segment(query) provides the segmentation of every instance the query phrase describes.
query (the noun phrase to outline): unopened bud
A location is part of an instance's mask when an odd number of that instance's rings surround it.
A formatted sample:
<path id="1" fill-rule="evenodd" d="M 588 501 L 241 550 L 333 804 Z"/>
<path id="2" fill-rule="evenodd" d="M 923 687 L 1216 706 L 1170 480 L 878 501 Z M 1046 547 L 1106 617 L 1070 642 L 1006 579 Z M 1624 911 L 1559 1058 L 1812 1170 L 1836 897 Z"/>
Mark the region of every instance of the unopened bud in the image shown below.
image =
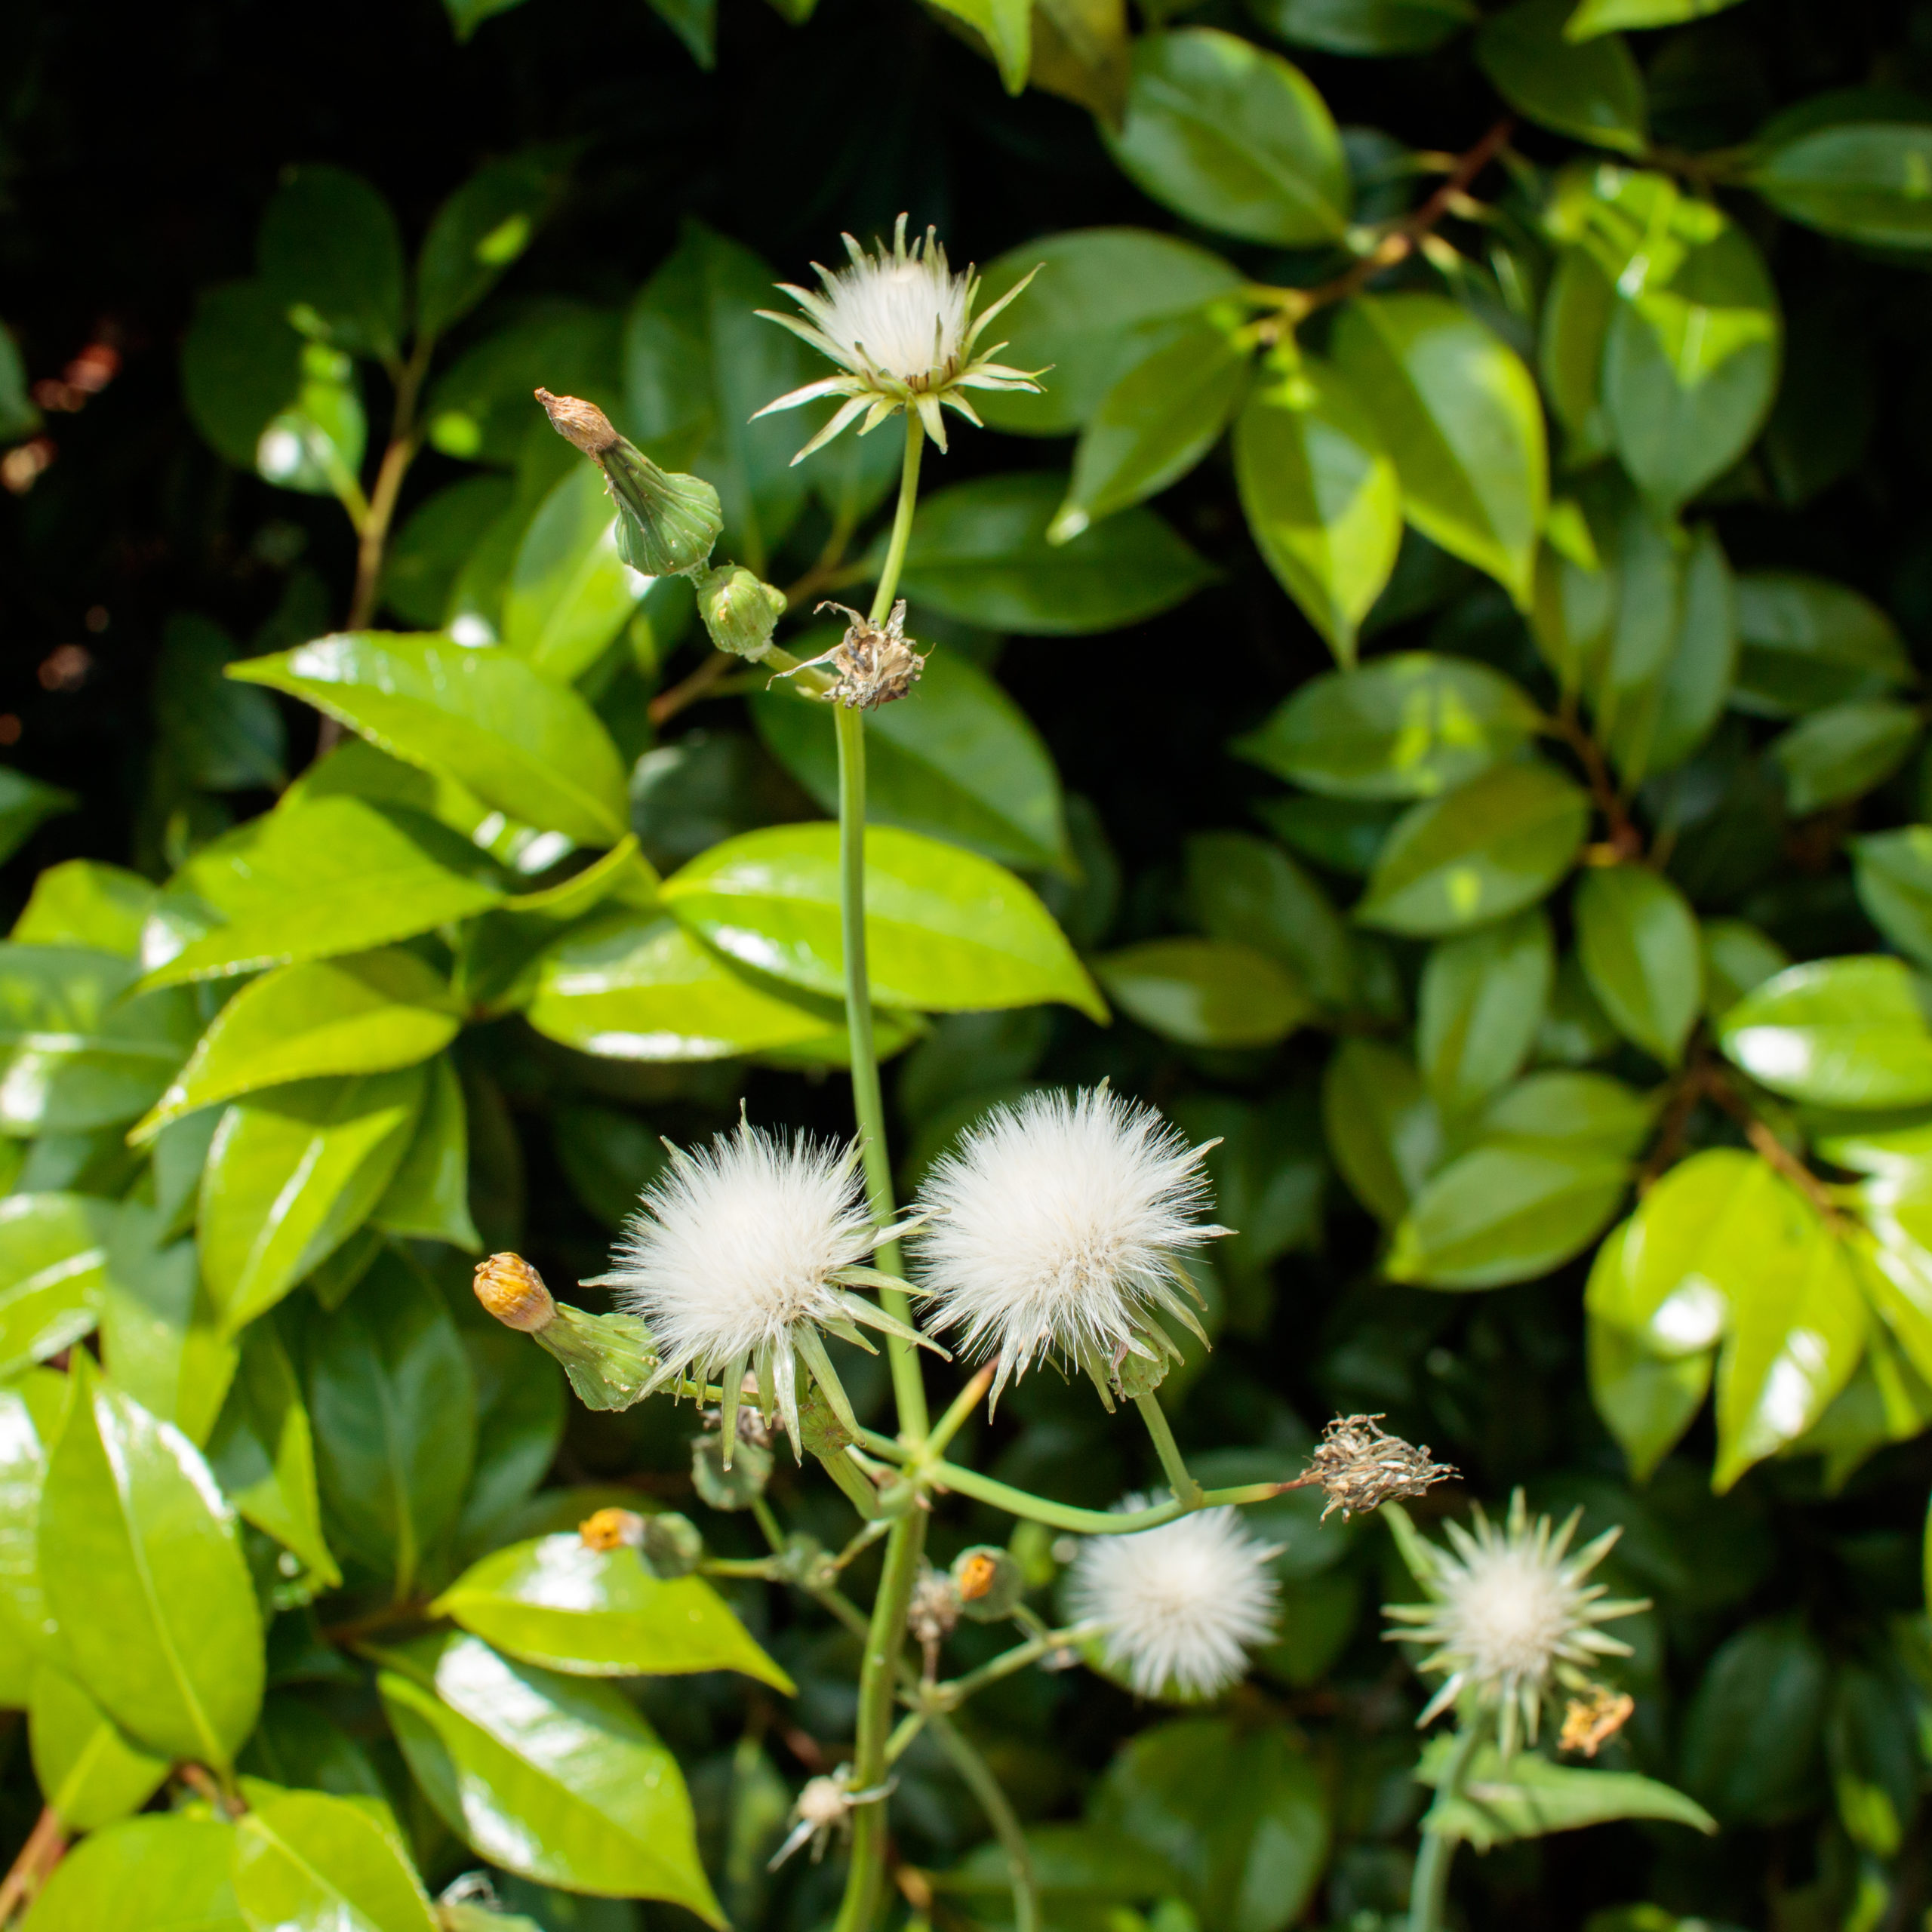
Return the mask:
<path id="1" fill-rule="evenodd" d="M 646 1565 L 660 1580 L 671 1581 L 691 1574 L 703 1559 L 705 1546 L 701 1533 L 688 1518 L 679 1512 L 664 1512 L 645 1519 L 641 1554 Z"/>
<path id="2" fill-rule="evenodd" d="M 723 1463 L 723 1441 L 718 1433 L 709 1432 L 694 1439 L 692 1445 L 692 1477 L 699 1497 L 709 1507 L 725 1512 L 747 1509 L 761 1497 L 772 1471 L 773 1459 L 770 1449 L 741 1437 L 734 1444 L 731 1466 L 727 1469 Z"/>
<path id="3" fill-rule="evenodd" d="M 716 490 L 698 477 L 666 472 L 616 430 L 601 410 L 580 398 L 557 396 L 540 388 L 534 392 L 557 431 L 601 466 L 619 512 L 616 540 L 620 555 L 632 568 L 653 577 L 703 570 L 722 528 L 722 509 Z"/>
<path id="4" fill-rule="evenodd" d="M 707 631 L 717 649 L 755 660 L 761 658 L 788 605 L 783 592 L 761 581 L 753 572 L 743 567 L 728 565 L 713 569 L 697 580 L 698 606 Z"/>
<path id="5" fill-rule="evenodd" d="M 647 1519 L 638 1513 L 616 1507 L 599 1509 L 579 1525 L 579 1536 L 584 1546 L 595 1551 L 608 1551 L 623 1546 L 641 1549 L 645 1540 Z"/>
<path id="6" fill-rule="evenodd" d="M 492 1255 L 475 1266 L 473 1279 L 474 1291 L 479 1302 L 494 1318 L 507 1327 L 534 1334 L 548 1327 L 556 1318 L 557 1306 L 537 1270 L 519 1256 L 507 1252 Z"/>
<path id="7" fill-rule="evenodd" d="M 984 1623 L 1001 1621 L 1012 1616 L 1023 1597 L 1026 1585 L 1026 1570 L 1020 1559 L 1006 1549 L 982 1545 L 964 1550 L 954 1560 L 951 1574 L 963 1614 L 971 1620 Z"/>
<path id="8" fill-rule="evenodd" d="M 1321 1486 L 1327 1499 L 1322 1513 L 1324 1519 L 1337 1507 L 1346 1515 L 1374 1510 L 1386 1502 L 1420 1496 L 1435 1484 L 1457 1474 L 1452 1466 L 1434 1463 L 1426 1445 L 1420 1449 L 1380 1429 L 1379 1414 L 1332 1418 L 1313 1453 L 1309 1469 L 1291 1487 Z"/>

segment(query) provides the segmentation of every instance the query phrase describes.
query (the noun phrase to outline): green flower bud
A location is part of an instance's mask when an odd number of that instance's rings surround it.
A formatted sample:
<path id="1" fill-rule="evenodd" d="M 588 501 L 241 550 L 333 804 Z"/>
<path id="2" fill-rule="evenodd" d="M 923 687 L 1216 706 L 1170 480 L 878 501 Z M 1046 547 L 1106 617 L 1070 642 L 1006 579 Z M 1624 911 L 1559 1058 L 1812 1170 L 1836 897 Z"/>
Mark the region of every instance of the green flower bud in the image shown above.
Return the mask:
<path id="1" fill-rule="evenodd" d="M 623 1411 L 639 1401 L 658 1364 L 648 1327 L 638 1317 L 619 1312 L 594 1316 L 567 1304 L 556 1303 L 555 1318 L 534 1334 L 534 1339 L 564 1366 L 573 1389 L 588 1408 L 601 1411 Z"/>
<path id="2" fill-rule="evenodd" d="M 728 1470 L 722 1462 L 723 1438 L 717 1433 L 708 1433 L 694 1438 L 692 1444 L 692 1477 L 699 1497 L 710 1508 L 728 1512 L 745 1510 L 761 1497 L 772 1472 L 773 1460 L 770 1449 L 741 1436 L 734 1445 L 732 1464 Z"/>
<path id="3" fill-rule="evenodd" d="M 784 593 L 760 580 L 755 574 L 741 566 L 726 565 L 710 571 L 697 580 L 699 609 L 713 642 L 718 649 L 756 661 L 764 655 L 777 622 L 787 608 Z"/>
<path id="4" fill-rule="evenodd" d="M 617 432 L 600 409 L 579 398 L 556 396 L 540 388 L 534 392 L 558 432 L 601 466 L 619 509 L 617 549 L 624 562 L 651 577 L 703 569 L 722 527 L 721 506 L 716 490 L 698 477 L 665 472 Z"/>
<path id="5" fill-rule="evenodd" d="M 806 1452 L 821 1458 L 837 1455 L 857 1439 L 838 1416 L 831 1403 L 813 1379 L 801 1377 L 798 1386 L 798 1409 L 801 1445 Z"/>
<path id="6" fill-rule="evenodd" d="M 673 1580 L 691 1574 L 703 1559 L 705 1546 L 701 1533 L 688 1518 L 676 1512 L 664 1512 L 645 1518 L 640 1552 L 643 1560 L 653 1574 L 661 1580 Z"/>
<path id="7" fill-rule="evenodd" d="M 1026 1589 L 1026 1569 L 1020 1560 L 1008 1550 L 993 1546 L 977 1546 L 962 1551 L 952 1562 L 951 1576 L 962 1614 L 969 1620 L 984 1623 L 998 1622 L 1010 1617 L 1021 1602 Z"/>

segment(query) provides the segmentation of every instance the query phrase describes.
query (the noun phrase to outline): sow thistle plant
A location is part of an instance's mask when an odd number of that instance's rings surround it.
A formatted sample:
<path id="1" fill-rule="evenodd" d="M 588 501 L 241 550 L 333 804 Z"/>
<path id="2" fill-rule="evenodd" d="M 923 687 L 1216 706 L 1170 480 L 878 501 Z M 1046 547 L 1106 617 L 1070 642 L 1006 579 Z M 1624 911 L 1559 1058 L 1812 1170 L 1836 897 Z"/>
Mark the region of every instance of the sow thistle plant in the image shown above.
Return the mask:
<path id="1" fill-rule="evenodd" d="M 1345 1515 L 1423 1494 L 1454 1472 L 1361 1416 L 1337 1419 L 1301 1474 L 1210 1492 L 1187 1469 L 1158 1396 L 1189 1335 L 1208 1345 L 1189 1261 L 1232 1231 L 1213 1222 L 1206 1155 L 1153 1108 L 1109 1088 L 1038 1092 L 991 1111 L 934 1162 L 908 1214 L 895 1206 L 874 1043 L 865 922 L 866 713 L 910 698 L 922 665 L 897 594 L 927 438 L 945 448 L 942 406 L 977 421 L 963 390 L 1038 386 L 977 345 L 1002 303 L 975 315 L 976 279 L 952 273 L 933 232 L 908 246 L 903 218 L 889 250 L 847 243 L 851 265 L 792 294 L 804 315 L 771 315 L 837 364 L 839 372 L 775 399 L 769 411 L 842 398 L 803 457 L 863 417 L 862 435 L 897 414 L 906 425 L 900 492 L 875 597 L 832 651 L 801 663 L 773 641 L 787 600 L 746 569 L 709 560 L 718 528 L 705 485 L 658 470 L 588 405 L 539 392 L 553 424 L 604 469 L 630 560 L 691 576 L 712 641 L 830 701 L 838 755 L 840 927 L 857 1136 L 843 1145 L 768 1134 L 748 1121 L 698 1148 L 670 1147 L 670 1166 L 643 1194 L 598 1285 L 618 1303 L 601 1317 L 556 1303 L 516 1257 L 495 1256 L 477 1272 L 485 1305 L 559 1356 L 586 1402 L 619 1408 L 660 1392 L 693 1398 L 717 1426 L 694 1444 L 694 1475 L 708 1502 L 753 1511 L 771 1553 L 755 1560 L 710 1558 L 690 1524 L 605 1510 L 582 1527 L 586 1546 L 635 1555 L 654 1575 L 749 1575 L 798 1587 L 865 1638 L 851 1755 L 805 1784 L 773 1863 L 847 1838 L 851 1848 L 835 1932 L 866 1932 L 878 1921 L 889 1861 L 885 1814 L 900 1759 L 925 1734 L 949 1757 L 1008 1854 L 1017 1925 L 1031 1932 L 1041 1923 L 1024 1832 L 992 1773 L 952 1718 L 975 1692 L 1018 1671 L 1087 1660 L 1145 1699 L 1194 1704 L 1229 1691 L 1278 1631 L 1280 1549 L 1243 1521 L 1240 1508 L 1312 1486 Z M 1423 1719 L 1455 1706 L 1465 1740 L 1437 1808 L 1455 1797 L 1478 1740 L 1534 1740 L 1552 1686 L 1591 1689 L 1581 1666 L 1623 1647 L 1595 1626 L 1629 1610 L 1584 1580 L 1614 1534 L 1568 1555 L 1571 1531 L 1528 1525 L 1518 1497 L 1503 1531 L 1450 1526 L 1455 1554 L 1435 1551 L 1395 1514 L 1431 1604 L 1390 1611 L 1435 1647 L 1423 1668 L 1447 1676 Z M 995 1480 L 946 1454 L 977 1407 L 1045 1364 L 1087 1376 L 1108 1411 L 1131 1404 L 1146 1424 L 1168 1493 L 1131 1495 L 1111 1512 L 1072 1507 Z M 983 1546 L 939 1571 L 924 1556 L 932 1512 L 951 1493 L 1080 1540 L 1065 1556 L 1064 1623 L 1053 1626 L 1029 1604 L 1026 1570 L 1011 1550 Z M 764 1497 L 773 1429 L 831 1476 L 861 1520 L 837 1554 L 783 1525 Z M 831 1337 L 874 1352 L 887 1352 L 897 1416 L 889 1435 L 861 1422 L 826 1344 Z M 963 1620 L 1014 1624 L 1019 1641 L 961 1677 L 941 1675 L 943 1650 Z M 949 1363 L 948 1341 L 975 1367 L 940 1417 L 929 1413 L 922 1358 Z M 842 1592 L 849 1566 L 880 1541 L 884 1559 L 869 1612 Z M 1439 1922 L 1440 1885 L 1417 1888 L 1418 1932 Z"/>

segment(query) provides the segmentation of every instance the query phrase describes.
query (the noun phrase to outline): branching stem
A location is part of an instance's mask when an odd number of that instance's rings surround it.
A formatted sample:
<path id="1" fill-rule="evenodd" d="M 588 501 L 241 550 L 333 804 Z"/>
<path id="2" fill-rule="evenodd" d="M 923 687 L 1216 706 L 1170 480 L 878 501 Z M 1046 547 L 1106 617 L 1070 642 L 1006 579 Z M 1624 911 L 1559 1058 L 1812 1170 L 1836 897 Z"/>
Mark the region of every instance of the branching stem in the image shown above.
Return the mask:
<path id="1" fill-rule="evenodd" d="M 1444 1907 L 1456 1839 L 1435 1828 L 1436 1817 L 1459 1797 L 1480 1735 L 1478 1726 L 1466 1723 L 1457 1734 L 1453 1753 L 1433 1803 L 1423 1823 L 1421 1845 L 1412 1884 L 1408 1932 L 1443 1932 Z"/>

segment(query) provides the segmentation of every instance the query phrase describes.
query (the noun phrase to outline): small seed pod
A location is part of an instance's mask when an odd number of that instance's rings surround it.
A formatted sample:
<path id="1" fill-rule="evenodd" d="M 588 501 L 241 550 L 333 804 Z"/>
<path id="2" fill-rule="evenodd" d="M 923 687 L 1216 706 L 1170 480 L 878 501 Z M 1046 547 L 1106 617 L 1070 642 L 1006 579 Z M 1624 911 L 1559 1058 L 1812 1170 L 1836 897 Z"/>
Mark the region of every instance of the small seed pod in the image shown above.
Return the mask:
<path id="1" fill-rule="evenodd" d="M 924 1568 L 915 1582 L 909 1603 L 906 1626 L 909 1634 L 930 1652 L 936 1652 L 938 1645 L 955 1628 L 963 1608 L 954 1579 L 949 1573 Z"/>
<path id="2" fill-rule="evenodd" d="M 1022 1601 L 1027 1586 L 1024 1567 L 1010 1551 L 993 1546 L 977 1546 L 963 1551 L 954 1559 L 951 1573 L 963 1616 L 975 1622 L 994 1623 L 1011 1617 Z"/>
<path id="3" fill-rule="evenodd" d="M 691 1574 L 702 1561 L 705 1546 L 702 1534 L 685 1515 L 673 1512 L 665 1512 L 644 1519 L 641 1555 L 647 1566 L 658 1580 L 669 1581 Z"/>
<path id="4" fill-rule="evenodd" d="M 579 1537 L 586 1547 L 596 1551 L 609 1551 L 624 1546 L 641 1549 L 646 1539 L 647 1519 L 636 1512 L 615 1507 L 600 1509 L 579 1524 Z"/>
<path id="5" fill-rule="evenodd" d="M 699 1497 L 708 1506 L 722 1511 L 741 1511 L 749 1508 L 763 1494 L 772 1471 L 773 1457 L 769 1448 L 740 1438 L 735 1444 L 731 1466 L 728 1469 L 724 1466 L 722 1438 L 714 1431 L 694 1438 L 692 1444 L 692 1477 Z"/>
<path id="6" fill-rule="evenodd" d="M 556 1318 L 557 1306 L 537 1271 L 517 1254 L 505 1252 L 491 1256 L 476 1266 L 473 1278 L 474 1291 L 479 1302 L 495 1319 L 514 1330 L 534 1334 L 547 1328 Z"/>
<path id="7" fill-rule="evenodd" d="M 787 605 L 783 594 L 742 566 L 727 565 L 710 571 L 697 580 L 699 610 L 706 629 L 717 648 L 755 661 L 762 657 Z"/>

